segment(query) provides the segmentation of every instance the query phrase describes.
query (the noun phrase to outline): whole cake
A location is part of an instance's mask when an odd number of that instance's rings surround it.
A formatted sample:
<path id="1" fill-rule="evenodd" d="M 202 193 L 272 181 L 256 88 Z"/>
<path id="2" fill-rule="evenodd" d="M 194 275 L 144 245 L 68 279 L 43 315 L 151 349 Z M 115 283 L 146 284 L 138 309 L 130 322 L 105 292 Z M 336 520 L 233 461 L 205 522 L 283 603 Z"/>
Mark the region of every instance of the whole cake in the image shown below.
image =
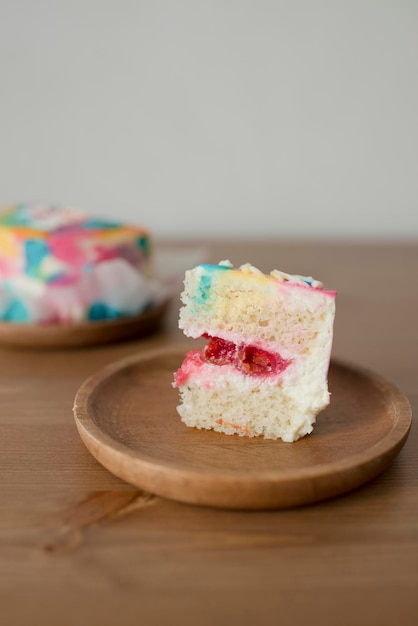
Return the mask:
<path id="1" fill-rule="evenodd" d="M 184 423 L 188 426 L 219 431 L 223 433 L 256 436 L 293 442 L 312 431 L 317 414 L 330 403 L 327 379 L 332 343 L 336 292 L 325 289 L 320 281 L 274 270 L 268 276 L 247 263 L 236 270 L 227 260 L 217 265 L 202 264 L 186 272 L 183 291 L 181 298 L 184 305 L 180 311 L 179 326 L 189 338 L 206 338 L 206 347 L 188 352 L 179 370 L 175 373 L 174 384 L 179 390 L 181 401 L 178 411 Z"/>
<path id="2" fill-rule="evenodd" d="M 23 323 L 59 323 L 115 319 L 120 317 L 135 315 L 144 311 L 157 296 L 155 282 L 152 278 L 152 248 L 149 234 L 145 229 L 113 221 L 93 219 L 76 209 L 40 204 L 18 204 L 5 208 L 0 214 L 0 320 Z"/>

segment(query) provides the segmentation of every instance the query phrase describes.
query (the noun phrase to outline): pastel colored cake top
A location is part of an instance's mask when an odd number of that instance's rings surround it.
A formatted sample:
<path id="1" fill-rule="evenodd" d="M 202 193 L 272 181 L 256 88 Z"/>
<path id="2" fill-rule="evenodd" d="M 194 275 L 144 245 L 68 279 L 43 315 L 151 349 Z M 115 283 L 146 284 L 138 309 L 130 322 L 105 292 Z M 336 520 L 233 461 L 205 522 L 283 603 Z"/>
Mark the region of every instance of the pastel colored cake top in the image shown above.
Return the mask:
<path id="1" fill-rule="evenodd" d="M 24 234 L 34 231 L 45 234 L 78 223 L 86 222 L 86 215 L 78 209 L 40 203 L 33 203 L 29 204 L 23 203 L 21 204 L 11 205 L 2 209 L 0 213 L 0 225 L 13 228 Z"/>
<path id="2" fill-rule="evenodd" d="M 249 263 L 245 263 L 238 268 L 235 268 L 229 260 L 225 260 L 216 265 L 202 264 L 202 267 L 209 271 L 216 271 L 220 269 L 230 269 L 230 270 L 246 272 L 253 275 L 262 278 L 272 278 L 280 282 L 288 283 L 296 285 L 311 287 L 315 289 L 324 289 L 323 283 L 309 276 L 309 277 L 293 274 L 288 274 L 282 271 L 276 270 L 271 271 L 269 275 L 266 275 L 257 268 Z"/>
<path id="3" fill-rule="evenodd" d="M 261 349 L 278 352 L 286 360 L 315 343 L 325 319 L 334 314 L 336 292 L 325 289 L 320 282 L 310 277 L 291 275 L 273 270 L 268 276 L 250 264 L 243 265 L 236 270 L 229 261 L 222 261 L 219 265 L 202 264 L 186 272 L 183 292 L 180 296 L 184 306 L 179 311 L 179 326 L 187 336 L 194 338 L 203 337 L 215 337 L 238 345 L 244 341 Z M 325 315 L 320 315 L 321 309 Z"/>
<path id="4" fill-rule="evenodd" d="M 115 258 L 123 258 L 136 268 L 146 269 L 144 262 L 149 256 L 149 234 L 142 228 L 104 219 L 92 219 L 78 209 L 40 204 L 18 204 L 8 207 L 0 212 L 0 277 L 7 278 L 20 275 L 25 275 L 49 283 L 69 284 L 76 281 L 98 263 Z"/>

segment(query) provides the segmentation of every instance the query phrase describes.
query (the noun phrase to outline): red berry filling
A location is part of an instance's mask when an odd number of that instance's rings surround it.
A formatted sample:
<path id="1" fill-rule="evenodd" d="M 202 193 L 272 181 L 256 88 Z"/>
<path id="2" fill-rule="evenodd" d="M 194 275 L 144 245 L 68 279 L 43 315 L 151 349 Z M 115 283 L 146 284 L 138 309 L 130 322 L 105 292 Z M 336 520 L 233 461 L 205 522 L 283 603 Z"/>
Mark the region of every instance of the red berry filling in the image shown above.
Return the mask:
<path id="1" fill-rule="evenodd" d="M 205 347 L 203 353 L 206 360 L 217 365 L 231 364 L 244 373 L 249 374 L 277 374 L 285 370 L 291 361 L 283 358 L 277 353 L 272 353 L 252 345 L 247 345 L 243 343 L 237 345 L 232 342 L 216 337 L 208 337 L 209 341 Z"/>
<path id="2" fill-rule="evenodd" d="M 219 365 L 234 363 L 236 359 L 236 353 L 237 349 L 234 343 L 215 337 L 209 337 L 209 341 L 204 350 L 204 356 L 207 361 Z"/>

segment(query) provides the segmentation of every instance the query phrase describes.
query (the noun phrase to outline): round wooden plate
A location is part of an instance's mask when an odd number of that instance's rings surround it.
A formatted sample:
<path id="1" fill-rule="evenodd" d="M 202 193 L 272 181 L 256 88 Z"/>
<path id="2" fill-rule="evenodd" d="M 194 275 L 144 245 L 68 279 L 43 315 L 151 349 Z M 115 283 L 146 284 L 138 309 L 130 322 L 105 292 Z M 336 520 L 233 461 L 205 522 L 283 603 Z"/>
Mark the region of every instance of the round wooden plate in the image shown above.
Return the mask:
<path id="1" fill-rule="evenodd" d="M 312 434 L 294 443 L 226 435 L 187 427 L 181 422 L 176 410 L 179 392 L 171 386 L 173 373 L 180 365 L 185 353 L 184 345 L 144 354 L 112 364 L 85 382 L 76 394 L 74 412 L 78 431 L 87 448 L 100 463 L 117 476 L 134 485 L 157 495 L 188 503 L 234 509 L 266 509 L 288 507 L 315 502 L 342 494 L 360 486 L 376 476 L 390 464 L 405 442 L 411 423 L 411 409 L 408 401 L 393 385 L 377 375 L 332 361 L 329 374 L 331 405 L 318 416 L 316 425 Z"/>
<path id="2" fill-rule="evenodd" d="M 0 322 L 0 345 L 16 348 L 45 348 L 52 349 L 81 347 L 102 344 L 138 337 L 152 332 L 160 326 L 168 305 L 168 300 L 137 316 L 120 318 L 116 320 L 61 324 L 21 324 L 10 322 Z"/>

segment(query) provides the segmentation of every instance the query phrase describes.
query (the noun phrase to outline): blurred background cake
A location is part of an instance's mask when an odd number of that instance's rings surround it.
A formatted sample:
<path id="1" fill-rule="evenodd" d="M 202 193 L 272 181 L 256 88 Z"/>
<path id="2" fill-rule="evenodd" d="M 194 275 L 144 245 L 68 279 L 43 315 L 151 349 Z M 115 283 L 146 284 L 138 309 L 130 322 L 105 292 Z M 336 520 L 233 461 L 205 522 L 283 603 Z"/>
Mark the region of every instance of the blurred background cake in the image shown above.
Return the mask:
<path id="1" fill-rule="evenodd" d="M 153 273 L 153 252 L 150 234 L 145 228 L 106 219 L 95 219 L 76 209 L 45 204 L 33 203 L 5 207 L 0 213 L 0 319 L 7 322 L 40 324 L 51 323 L 67 323 L 102 320 L 112 320 L 127 316 L 134 316 L 147 310 L 161 299 L 160 289 Z"/>

